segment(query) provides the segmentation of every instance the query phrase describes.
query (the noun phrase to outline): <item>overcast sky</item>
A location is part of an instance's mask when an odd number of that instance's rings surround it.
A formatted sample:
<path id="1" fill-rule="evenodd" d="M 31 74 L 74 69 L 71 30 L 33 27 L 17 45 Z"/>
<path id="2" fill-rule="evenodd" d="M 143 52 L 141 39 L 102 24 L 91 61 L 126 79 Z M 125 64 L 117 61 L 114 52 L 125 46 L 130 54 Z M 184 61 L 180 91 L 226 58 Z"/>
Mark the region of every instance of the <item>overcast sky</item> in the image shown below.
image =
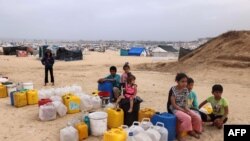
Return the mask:
<path id="1" fill-rule="evenodd" d="M 81 39 L 86 40 L 161 40 L 167 41 L 172 40 L 194 40 L 200 37 L 211 37 L 230 30 L 250 30 L 250 0 L 165 0 L 0 0 L 0 38 L 54 39 L 62 39 L 77 40 Z"/>

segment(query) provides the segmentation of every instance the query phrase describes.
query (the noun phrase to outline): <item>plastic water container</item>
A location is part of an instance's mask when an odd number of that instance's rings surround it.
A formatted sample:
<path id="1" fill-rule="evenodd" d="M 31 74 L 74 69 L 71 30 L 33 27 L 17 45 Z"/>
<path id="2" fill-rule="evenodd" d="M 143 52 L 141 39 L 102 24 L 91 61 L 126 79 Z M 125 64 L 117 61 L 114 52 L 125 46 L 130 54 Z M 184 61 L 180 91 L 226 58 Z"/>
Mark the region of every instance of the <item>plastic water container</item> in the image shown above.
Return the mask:
<path id="1" fill-rule="evenodd" d="M 97 110 L 97 109 L 101 108 L 102 101 L 101 100 L 99 96 L 93 96 L 89 99 L 91 99 L 91 102 L 93 106 L 93 110 Z"/>
<path id="2" fill-rule="evenodd" d="M 168 130 L 164 127 L 164 123 L 159 122 L 158 121 L 154 127 L 154 129 L 158 131 L 159 132 L 161 136 L 160 141 L 168 141 Z"/>
<path id="3" fill-rule="evenodd" d="M 77 124 L 76 123 L 75 127 L 78 131 L 79 141 L 83 140 L 84 139 L 88 138 L 88 126 L 83 122 L 81 122 Z"/>
<path id="4" fill-rule="evenodd" d="M 143 118 L 150 118 L 151 120 L 151 117 L 157 112 L 153 109 L 149 108 L 143 108 L 145 109 L 141 109 L 139 112 L 138 120 L 141 122 Z"/>
<path id="5" fill-rule="evenodd" d="M 136 121 L 135 122 L 134 121 L 132 125 L 129 129 L 129 132 L 133 132 L 134 134 L 135 135 L 140 132 L 144 132 L 145 130 L 140 126 L 140 122 Z"/>
<path id="6" fill-rule="evenodd" d="M 0 84 L 0 98 L 4 98 L 8 96 L 7 91 L 7 89 L 5 85 Z"/>
<path id="7" fill-rule="evenodd" d="M 52 102 L 51 99 L 47 98 L 48 99 L 41 99 L 38 101 L 38 105 L 39 107 L 48 103 L 51 103 Z"/>
<path id="8" fill-rule="evenodd" d="M 17 88 L 15 84 L 11 84 L 6 86 L 7 88 L 7 92 L 9 97 L 10 97 L 10 93 L 18 90 L 17 89 Z"/>
<path id="9" fill-rule="evenodd" d="M 109 108 L 107 109 L 108 117 L 108 128 L 117 128 L 121 126 L 122 124 L 123 126 L 124 120 L 124 113 L 122 109 L 118 108 Z"/>
<path id="10" fill-rule="evenodd" d="M 91 132 L 93 136 L 101 136 L 103 135 L 106 130 L 107 132 L 107 115 L 108 117 L 107 113 L 103 112 L 92 112 L 94 113 L 90 113 L 89 116 L 90 122 Z"/>
<path id="11" fill-rule="evenodd" d="M 146 132 L 150 137 L 152 140 L 153 141 L 160 141 L 161 135 L 156 129 L 155 130 L 153 126 L 152 126 L 147 130 L 146 131 Z"/>
<path id="12" fill-rule="evenodd" d="M 14 105 L 14 94 L 17 92 L 15 91 L 13 92 L 11 92 L 10 95 L 10 103 L 13 107 Z"/>
<path id="13" fill-rule="evenodd" d="M 164 127 L 168 130 L 168 141 L 172 141 L 175 140 L 176 134 L 176 116 L 172 114 L 168 113 L 164 112 L 166 113 L 156 114 L 154 115 L 151 120 L 154 125 L 158 122 L 160 122 L 164 123 Z"/>
<path id="14" fill-rule="evenodd" d="M 22 84 L 24 89 L 30 90 L 34 89 L 33 83 L 31 82 L 26 82 Z"/>
<path id="15" fill-rule="evenodd" d="M 52 103 L 48 103 L 48 104 L 43 105 L 39 107 L 39 116 L 40 120 L 44 121 L 55 120 L 56 118 L 56 113 L 57 115 L 56 109 Z"/>
<path id="16" fill-rule="evenodd" d="M 134 139 L 137 141 L 155 141 L 153 140 L 152 140 L 148 134 L 144 131 L 137 133 L 134 135 Z"/>
<path id="17" fill-rule="evenodd" d="M 91 131 L 90 120 L 88 114 L 86 115 L 84 115 L 83 121 L 87 124 L 88 128 L 88 134 L 91 135 Z"/>
<path id="18" fill-rule="evenodd" d="M 65 116 L 67 113 L 67 108 L 62 102 L 58 101 L 53 101 L 52 103 L 55 107 L 57 112 L 60 117 Z"/>
<path id="19" fill-rule="evenodd" d="M 127 139 L 127 134 L 123 129 L 119 128 L 113 128 L 110 130 L 105 132 L 104 135 L 103 140 L 106 141 L 126 141 Z"/>
<path id="20" fill-rule="evenodd" d="M 141 122 L 140 126 L 145 130 L 149 129 L 152 125 L 153 127 L 153 125 L 150 120 L 149 118 L 143 118 Z"/>
<path id="21" fill-rule="evenodd" d="M 60 141 L 79 141 L 79 138 L 77 129 L 73 128 L 75 127 L 69 126 L 67 127 L 66 127 L 60 130 Z"/>
<path id="22" fill-rule="evenodd" d="M 84 94 L 78 97 L 80 97 L 80 107 L 81 111 L 90 111 L 94 108 L 93 107 L 91 100 L 91 96 L 89 95 Z"/>
<path id="23" fill-rule="evenodd" d="M 68 95 L 67 93 L 64 97 L 63 95 L 63 100 L 66 107 L 67 107 L 68 111 L 67 113 L 70 114 L 72 114 L 80 112 L 80 99 L 79 97 L 74 95 L 70 93 Z"/>
<path id="24" fill-rule="evenodd" d="M 36 90 L 29 90 L 26 92 L 27 96 L 28 104 L 31 105 L 37 104 L 38 102 L 38 91 Z"/>
<path id="25" fill-rule="evenodd" d="M 100 91 L 109 92 L 110 96 L 110 100 L 112 100 L 114 96 L 113 93 L 113 84 L 110 82 L 105 82 L 101 83 L 98 83 L 98 90 Z"/>
<path id="26" fill-rule="evenodd" d="M 26 92 L 16 92 L 18 93 L 14 94 L 14 106 L 17 107 L 22 107 L 27 105 L 27 99 Z"/>

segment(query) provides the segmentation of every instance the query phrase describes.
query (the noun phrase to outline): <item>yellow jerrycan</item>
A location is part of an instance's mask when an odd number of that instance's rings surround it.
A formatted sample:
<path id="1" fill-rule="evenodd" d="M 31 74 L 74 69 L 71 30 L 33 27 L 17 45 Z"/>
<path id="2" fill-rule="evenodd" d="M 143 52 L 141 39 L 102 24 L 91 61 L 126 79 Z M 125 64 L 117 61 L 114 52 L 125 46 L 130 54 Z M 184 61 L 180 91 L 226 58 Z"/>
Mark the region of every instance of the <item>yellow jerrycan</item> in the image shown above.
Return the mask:
<path id="1" fill-rule="evenodd" d="M 120 108 L 108 108 L 106 112 L 108 113 L 108 128 L 117 128 L 124 124 L 124 113 L 122 109 Z"/>
<path id="2" fill-rule="evenodd" d="M 155 115 L 156 111 L 153 109 L 147 108 L 143 108 L 145 109 L 141 109 L 139 112 L 138 119 L 141 123 L 142 119 L 147 118 L 151 119 L 152 116 Z"/>
<path id="3" fill-rule="evenodd" d="M 26 92 L 16 92 L 14 95 L 14 106 L 17 107 L 22 107 L 27 105 L 27 99 Z"/>
<path id="4" fill-rule="evenodd" d="M 83 141 L 81 140 L 88 138 L 88 126 L 83 122 L 79 122 L 81 123 L 77 123 L 75 126 L 75 127 L 78 131 L 79 137 L 79 141 Z"/>
<path id="5" fill-rule="evenodd" d="M 7 89 L 5 85 L 2 85 L 0 82 L 0 98 L 4 98 L 8 96 L 7 91 Z"/>
<path id="6" fill-rule="evenodd" d="M 64 94 L 63 99 L 64 103 L 67 108 L 67 112 L 68 114 L 72 114 L 80 112 L 80 99 L 79 97 L 74 95 L 70 93 L 65 95 Z"/>
<path id="7" fill-rule="evenodd" d="M 29 105 L 33 105 L 38 103 L 38 91 L 36 90 L 28 90 L 27 93 L 27 97 L 28 103 Z"/>
<path id="8" fill-rule="evenodd" d="M 103 140 L 106 141 L 126 141 L 127 139 L 127 133 L 124 129 L 118 128 L 114 128 L 110 130 L 105 132 L 104 135 Z"/>

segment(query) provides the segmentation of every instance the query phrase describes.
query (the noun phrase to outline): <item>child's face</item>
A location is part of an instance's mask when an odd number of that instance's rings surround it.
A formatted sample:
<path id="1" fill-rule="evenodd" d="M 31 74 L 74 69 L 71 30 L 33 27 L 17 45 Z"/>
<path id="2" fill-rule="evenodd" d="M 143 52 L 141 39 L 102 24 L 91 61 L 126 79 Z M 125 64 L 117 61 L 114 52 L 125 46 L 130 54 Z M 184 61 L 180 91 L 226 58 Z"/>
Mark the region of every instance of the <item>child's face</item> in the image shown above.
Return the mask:
<path id="1" fill-rule="evenodd" d="M 130 69 L 127 67 L 124 68 L 125 73 L 129 73 Z"/>
<path id="2" fill-rule="evenodd" d="M 187 87 L 187 78 L 182 78 L 181 80 L 177 82 L 179 87 L 182 88 L 182 89 Z"/>
<path id="3" fill-rule="evenodd" d="M 113 76 L 117 75 L 116 74 L 116 71 L 114 70 L 110 70 L 110 74 Z"/>
<path id="4" fill-rule="evenodd" d="M 195 83 L 191 83 L 187 85 L 188 90 L 191 91 L 192 91 L 194 84 Z"/>
<path id="5" fill-rule="evenodd" d="M 135 84 L 135 79 L 131 79 L 131 83 L 134 84 Z"/>
<path id="6" fill-rule="evenodd" d="M 220 91 L 214 91 L 213 94 L 216 100 L 217 99 L 221 99 L 222 92 Z"/>

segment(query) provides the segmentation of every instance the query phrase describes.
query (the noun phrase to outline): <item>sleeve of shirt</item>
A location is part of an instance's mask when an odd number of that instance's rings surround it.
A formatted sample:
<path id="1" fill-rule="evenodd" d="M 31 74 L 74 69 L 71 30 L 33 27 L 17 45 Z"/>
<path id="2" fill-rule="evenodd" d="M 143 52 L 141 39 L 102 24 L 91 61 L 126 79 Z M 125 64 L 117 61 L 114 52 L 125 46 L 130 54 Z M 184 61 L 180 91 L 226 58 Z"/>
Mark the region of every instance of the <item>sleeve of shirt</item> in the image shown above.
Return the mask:
<path id="1" fill-rule="evenodd" d="M 228 102 L 223 98 L 223 106 L 226 107 L 228 106 Z"/>
<path id="2" fill-rule="evenodd" d="M 211 96 L 212 97 L 208 97 L 207 100 L 210 104 L 211 102 L 213 97 Z"/>
<path id="3" fill-rule="evenodd" d="M 193 92 L 194 99 L 193 101 L 193 105 L 196 109 L 200 109 L 198 107 L 198 101 L 197 96 L 195 92 Z"/>
<path id="4" fill-rule="evenodd" d="M 110 77 L 110 75 L 109 75 L 105 77 L 105 79 L 109 79 Z"/>

